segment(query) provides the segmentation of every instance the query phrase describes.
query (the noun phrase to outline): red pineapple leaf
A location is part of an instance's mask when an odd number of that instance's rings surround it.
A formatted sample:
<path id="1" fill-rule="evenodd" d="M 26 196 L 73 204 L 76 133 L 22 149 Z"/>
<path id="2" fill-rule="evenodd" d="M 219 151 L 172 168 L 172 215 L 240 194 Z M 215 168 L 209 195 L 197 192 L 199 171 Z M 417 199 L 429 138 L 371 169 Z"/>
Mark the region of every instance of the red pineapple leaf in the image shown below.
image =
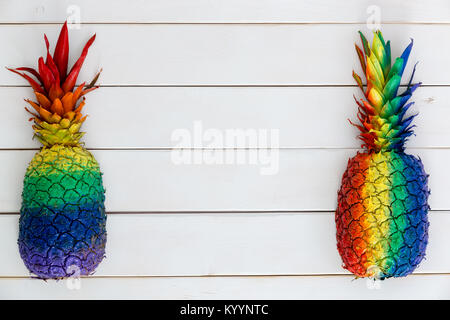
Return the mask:
<path id="1" fill-rule="evenodd" d="M 62 89 L 66 92 L 71 91 L 74 87 L 79 73 L 83 63 L 87 55 L 89 47 L 91 46 L 95 39 L 96 35 L 94 34 L 88 41 L 83 49 L 82 53 L 80 57 L 74 65 L 69 73 L 62 86 Z"/>
<path id="2" fill-rule="evenodd" d="M 362 121 L 360 122 L 366 121 L 367 118 L 368 120 L 368 116 L 364 110 L 360 108 L 358 108 L 357 117 Z"/>
<path id="3" fill-rule="evenodd" d="M 43 81 L 45 89 L 48 92 L 50 88 L 55 81 L 55 79 L 52 73 L 45 63 L 43 57 L 40 57 L 39 60 L 38 64 L 39 66 L 39 72 Z"/>
<path id="4" fill-rule="evenodd" d="M 42 84 L 42 80 L 39 74 L 34 68 L 24 67 L 18 67 L 20 68 L 16 68 L 15 70 L 22 71 L 26 71 L 30 73 L 34 76 L 35 76 L 38 81 Z"/>
<path id="5" fill-rule="evenodd" d="M 357 112 L 357 117 L 360 122 L 360 123 L 364 125 L 364 124 L 366 121 L 367 118 L 369 118 L 365 115 L 364 114 L 360 109 L 358 113 Z"/>
<path id="6" fill-rule="evenodd" d="M 375 148 L 375 144 L 376 136 L 370 133 L 361 133 L 359 137 L 360 137 L 361 140 L 365 142 L 367 149 L 372 150 Z"/>
<path id="7" fill-rule="evenodd" d="M 363 104 L 362 106 L 362 102 L 361 104 L 357 99 L 355 95 L 353 95 L 353 97 L 355 101 L 360 108 L 364 109 Z"/>
<path id="8" fill-rule="evenodd" d="M 361 132 L 366 132 L 365 128 L 360 125 L 353 123 L 349 118 L 348 120 L 350 123 L 352 125 L 359 129 Z"/>
<path id="9" fill-rule="evenodd" d="M 359 139 L 363 141 L 365 143 L 360 147 L 365 148 L 366 148 L 370 151 L 375 149 L 375 145 L 373 137 L 366 137 L 361 135 L 360 134 Z"/>
<path id="10" fill-rule="evenodd" d="M 67 24 L 67 20 L 61 29 L 59 37 L 54 52 L 53 59 L 59 71 L 61 81 L 64 81 L 66 77 L 68 61 L 69 49 L 68 33 Z"/>
<path id="11" fill-rule="evenodd" d="M 19 75 L 26 79 L 32 87 L 34 91 L 36 91 L 40 93 L 44 93 L 44 91 L 40 85 L 33 79 L 29 76 L 24 73 L 21 73 L 15 70 L 16 69 L 7 68 L 6 66 L 6 69 Z"/>
<path id="12" fill-rule="evenodd" d="M 59 84 L 60 80 L 60 77 L 58 69 L 49 51 L 49 42 L 47 37 L 44 33 L 44 37 L 46 45 L 47 51 L 46 64 L 51 71 L 55 79 L 55 82 Z"/>

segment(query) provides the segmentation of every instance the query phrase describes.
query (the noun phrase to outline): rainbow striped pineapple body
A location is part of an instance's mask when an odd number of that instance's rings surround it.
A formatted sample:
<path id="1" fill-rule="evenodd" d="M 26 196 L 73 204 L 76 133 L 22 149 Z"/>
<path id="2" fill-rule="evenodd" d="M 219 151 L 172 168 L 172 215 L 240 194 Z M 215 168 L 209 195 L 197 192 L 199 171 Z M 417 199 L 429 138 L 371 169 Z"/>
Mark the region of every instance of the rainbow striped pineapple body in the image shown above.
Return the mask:
<path id="1" fill-rule="evenodd" d="M 63 278 L 73 274 L 86 275 L 92 273 L 104 257 L 106 240 L 106 216 L 104 206 L 104 192 L 100 170 L 97 162 L 90 152 L 80 147 L 75 147 L 56 145 L 50 148 L 45 148 L 35 155 L 28 168 L 24 180 L 23 199 L 21 211 L 19 233 L 19 248 L 21 256 L 27 267 L 31 272 L 42 278 Z"/>
<path id="2" fill-rule="evenodd" d="M 413 103 L 408 101 L 420 83 L 411 85 L 414 72 L 403 94 L 397 94 L 400 84 L 402 75 L 412 48 L 412 42 L 391 66 L 391 55 L 390 42 L 385 42 L 381 33 L 378 30 L 374 35 L 372 47 L 360 32 L 363 50 L 356 46 L 358 55 L 367 83 L 364 85 L 360 77 L 355 73 L 352 73 L 365 98 L 359 101 L 355 99 L 359 107 L 357 116 L 360 124 L 354 124 L 360 131 L 359 137 L 364 143 L 365 152 L 360 152 L 348 162 L 338 194 L 338 204 L 335 218 L 337 230 L 337 246 L 343 262 L 343 267 L 360 277 L 371 277 L 379 279 L 405 276 L 413 272 L 423 259 L 428 241 L 428 202 L 429 190 L 427 185 L 428 177 L 424 170 L 421 160 L 404 152 L 404 145 L 408 137 L 413 134 L 411 123 L 416 115 L 406 116 L 407 110 Z"/>
<path id="3" fill-rule="evenodd" d="M 424 257 L 428 239 L 427 231 L 429 226 L 427 215 L 428 207 L 427 200 L 429 192 L 427 186 L 427 175 L 420 160 L 413 156 L 391 151 L 375 153 L 358 153 L 354 158 L 350 159 L 338 195 L 338 207 L 336 215 L 338 250 L 343 260 L 344 267 L 356 275 L 362 277 L 370 276 L 382 279 L 388 277 L 398 277 L 408 275 L 417 267 Z"/>
<path id="4" fill-rule="evenodd" d="M 45 62 L 43 57 L 39 58 L 38 69 L 23 67 L 9 70 L 25 78 L 34 90 L 36 101 L 25 99 L 33 109 L 24 108 L 32 115 L 34 135 L 44 146 L 34 157 L 29 165 L 25 175 L 19 224 L 19 237 L 18 241 L 20 254 L 28 270 L 42 279 L 53 279 L 92 274 L 105 255 L 106 235 L 106 217 L 104 203 L 105 197 L 99 165 L 91 153 L 82 147 L 80 140 L 84 133 L 79 131 L 86 117 L 81 114 L 85 103 L 85 94 L 99 87 L 94 85 L 99 76 L 99 72 L 89 85 L 81 84 L 75 89 L 77 78 L 89 48 L 95 39 L 95 35 L 88 40 L 80 57 L 67 73 L 69 50 L 67 22 L 61 30 L 53 57 L 50 55 L 48 38 L 44 35 L 47 51 L 47 56 Z"/>

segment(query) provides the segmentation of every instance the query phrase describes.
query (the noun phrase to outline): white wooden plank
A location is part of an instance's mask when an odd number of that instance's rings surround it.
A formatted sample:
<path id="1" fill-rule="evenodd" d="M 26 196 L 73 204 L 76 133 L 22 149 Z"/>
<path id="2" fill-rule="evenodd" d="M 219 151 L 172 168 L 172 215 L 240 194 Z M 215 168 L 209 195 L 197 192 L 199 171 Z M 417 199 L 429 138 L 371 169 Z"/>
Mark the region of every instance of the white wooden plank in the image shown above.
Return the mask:
<path id="1" fill-rule="evenodd" d="M 362 279 L 354 281 L 352 276 L 300 277 L 285 277 L 281 276 L 269 277 L 213 277 L 191 278 L 90 278 L 81 280 L 79 290 L 67 288 L 76 288 L 77 282 L 69 284 L 65 281 L 47 281 L 24 279 L 0 279 L 0 299 L 7 299 L 250 299 L 254 300 L 265 299 L 365 299 L 369 300 L 386 299 L 450 299 L 450 277 L 446 275 L 419 275 L 398 279 L 390 279 L 376 284 L 379 288 Z"/>
<path id="2" fill-rule="evenodd" d="M 353 43 L 359 41 L 357 31 L 362 30 L 369 34 L 366 25 L 179 25 L 83 25 L 80 29 L 71 31 L 71 62 L 75 60 L 90 35 L 97 33 L 96 43 L 92 47 L 79 79 L 90 80 L 101 66 L 105 70 L 100 82 L 105 85 L 311 85 L 354 84 L 351 71 L 360 69 Z M 392 40 L 393 56 L 398 56 L 413 37 L 416 44 L 410 58 L 412 62 L 405 72 L 409 75 L 415 61 L 421 60 L 415 78 L 425 84 L 441 85 L 450 83 L 450 56 L 440 53 L 449 51 L 450 44 L 444 41 L 450 32 L 450 25 L 387 25 L 382 27 L 386 39 Z M 53 44 L 60 29 L 60 25 L 1 25 L 0 30 L 0 42 L 5 44 L 0 53 L 0 60 L 11 66 L 35 66 L 39 55 L 46 53 L 42 34 L 46 32 Z M 0 85 L 23 85 L 25 81 L 5 69 L 0 75 Z"/>
<path id="3" fill-rule="evenodd" d="M 125 5 L 119 0 L 99 1 L 77 0 L 42 0 L 37 3 L 21 0 L 22 1 L 2 1 L 0 8 L 0 22 L 4 23 L 19 22 L 60 22 L 66 17 L 83 22 L 133 22 L 144 23 L 167 22 L 298 22 L 302 23 L 317 22 L 364 22 L 368 19 L 369 15 L 374 13 L 372 6 L 378 6 L 381 20 L 387 22 L 450 22 L 449 3 L 444 0 L 410 0 L 407 4 L 399 0 L 348 0 L 344 1 L 320 0 L 311 1 L 303 0 L 248 0 L 244 1 L 236 0 L 221 1 L 217 0 L 198 0 L 194 1 L 178 0 L 165 1 L 161 0 L 144 1 L 140 0 L 129 0 Z"/>
<path id="4" fill-rule="evenodd" d="M 288 87 L 278 88 L 254 87 L 248 88 L 208 87 L 180 87 L 172 88 L 150 87 L 141 88 L 129 87 L 104 87 L 88 95 L 86 110 L 89 117 L 82 129 L 87 132 L 84 139 L 88 148 L 170 148 L 178 144 L 170 138 L 176 129 L 186 129 L 193 133 L 195 122 L 200 121 L 203 128 L 201 134 L 210 129 L 219 130 L 222 134 L 231 129 L 248 129 L 256 131 L 260 129 L 279 130 L 279 147 L 286 148 L 352 148 L 359 147 L 361 143 L 356 137 L 359 131 L 350 125 L 346 119 L 356 120 L 356 104 L 353 99 L 353 94 L 358 94 L 356 88 L 305 87 L 297 88 Z M 410 113 L 420 112 L 415 121 L 416 127 L 416 136 L 412 137 L 408 145 L 415 148 L 428 147 L 450 147 L 450 127 L 447 120 L 450 116 L 450 87 L 424 87 L 419 89 L 413 99 L 416 103 Z M 0 128 L 0 136 L 8 138 L 0 139 L 0 148 L 38 148 L 41 144 L 36 140 L 32 140 L 31 124 L 27 123 L 29 116 L 24 109 L 23 97 L 32 97 L 30 88 L 0 87 L 1 112 L 9 117 Z M 213 147 L 224 148 L 226 144 L 217 141 Z M 210 147 L 209 141 L 204 141 L 203 147 Z"/>
<path id="5" fill-rule="evenodd" d="M 105 259 L 97 269 L 95 276 L 187 276 L 232 275 L 302 275 L 349 274 L 341 267 L 342 263 L 336 248 L 334 213 L 295 213 L 281 214 L 269 213 L 235 214 L 228 213 L 220 214 L 117 214 L 109 215 L 107 223 L 108 239 Z M 450 256 L 446 245 L 450 240 L 450 235 L 447 231 L 450 226 L 450 212 L 440 212 L 432 211 L 430 215 L 430 236 L 426 259 L 417 269 L 415 273 L 450 273 Z M 0 215 L 0 251 L 5 258 L 0 265 L 0 276 L 29 276 L 28 272 L 20 258 L 17 247 L 18 215 Z"/>
<path id="6" fill-rule="evenodd" d="M 283 150 L 262 150 L 256 155 L 266 163 L 247 164 L 254 151 L 234 150 L 227 150 L 224 155 L 247 161 L 242 164 L 235 162 L 231 164 L 177 164 L 171 160 L 171 151 L 146 151 L 126 150 L 117 151 L 103 150 L 94 152 L 104 173 L 104 182 L 107 192 L 106 207 L 108 211 L 123 212 L 170 211 L 223 211 L 246 210 L 262 211 L 281 210 L 314 211 L 320 210 L 333 211 L 336 205 L 337 193 L 342 175 L 345 170 L 348 158 L 355 154 L 355 150 Z M 18 212 L 20 207 L 20 198 L 23 176 L 26 167 L 33 155 L 33 151 L 1 151 L 0 156 L 0 191 L 0 212 Z M 447 186 L 450 179 L 450 149 L 420 149 L 413 152 L 421 157 L 430 176 L 429 185 L 432 191 L 429 202 L 433 210 L 450 210 L 450 200 Z M 193 162 L 198 156 L 211 155 L 213 151 L 197 151 L 191 153 Z M 273 158 L 264 159 L 267 154 Z M 220 149 L 215 154 L 222 154 Z"/>

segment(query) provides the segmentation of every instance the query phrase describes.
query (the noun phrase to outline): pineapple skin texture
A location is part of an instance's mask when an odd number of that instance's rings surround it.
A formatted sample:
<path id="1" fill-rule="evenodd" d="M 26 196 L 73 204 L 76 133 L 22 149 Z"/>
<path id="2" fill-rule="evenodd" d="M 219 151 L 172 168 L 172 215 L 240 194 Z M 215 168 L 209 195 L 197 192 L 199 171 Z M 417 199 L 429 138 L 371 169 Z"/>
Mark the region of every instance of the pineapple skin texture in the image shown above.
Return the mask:
<path id="1" fill-rule="evenodd" d="M 106 217 L 104 203 L 105 198 L 101 172 L 97 162 L 90 152 L 79 146 L 73 147 L 61 145 L 55 145 L 50 148 L 44 148 L 35 155 L 28 167 L 25 175 L 19 224 L 19 237 L 18 241 L 20 254 L 26 266 L 30 272 L 43 279 L 59 279 L 71 276 L 88 275 L 92 273 L 103 259 L 105 254 L 106 236 Z"/>
<path id="2" fill-rule="evenodd" d="M 425 172 L 421 160 L 411 155 L 396 151 L 385 151 L 376 153 L 359 153 L 349 160 L 338 195 L 338 206 L 335 217 L 337 229 L 337 247 L 343 262 L 343 267 L 359 277 L 370 277 L 381 279 L 392 277 L 403 277 L 413 272 L 423 259 L 428 241 L 428 230 L 429 224 L 427 214 L 429 208 L 428 203 L 429 190 L 427 186 L 428 176 Z"/>

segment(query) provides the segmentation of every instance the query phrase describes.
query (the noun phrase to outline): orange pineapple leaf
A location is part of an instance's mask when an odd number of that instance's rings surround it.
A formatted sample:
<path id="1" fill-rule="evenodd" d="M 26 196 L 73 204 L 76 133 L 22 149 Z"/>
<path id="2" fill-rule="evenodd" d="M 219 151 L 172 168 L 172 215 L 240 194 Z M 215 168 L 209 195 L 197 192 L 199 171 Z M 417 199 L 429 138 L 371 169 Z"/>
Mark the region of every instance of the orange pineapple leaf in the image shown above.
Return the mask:
<path id="1" fill-rule="evenodd" d="M 34 102 L 28 99 L 23 99 L 28 103 L 38 112 L 39 112 L 40 108 L 40 106 Z"/>
<path id="2" fill-rule="evenodd" d="M 82 116 L 82 114 L 80 113 L 76 113 L 76 115 L 74 119 L 74 122 L 79 122 Z"/>
<path id="3" fill-rule="evenodd" d="M 26 111 L 32 115 L 36 118 L 40 117 L 39 116 L 31 111 L 26 107 L 24 107 Z M 34 118 L 29 118 L 32 119 Z"/>
<path id="4" fill-rule="evenodd" d="M 61 99 L 64 94 L 64 93 L 59 84 L 60 83 L 53 83 L 51 87 L 50 88 L 49 93 L 49 97 L 51 101 L 54 101 L 56 99 Z"/>
<path id="5" fill-rule="evenodd" d="M 77 101 L 80 97 L 83 90 L 84 85 L 85 87 L 85 82 L 81 83 L 83 84 L 80 84 L 74 92 L 73 95 L 73 104 L 75 105 Z"/>
<path id="6" fill-rule="evenodd" d="M 51 122 L 51 118 L 52 114 L 48 111 L 45 109 L 41 107 L 39 107 L 39 112 L 40 118 L 44 119 L 45 121 L 50 123 Z"/>
<path id="7" fill-rule="evenodd" d="M 54 113 L 58 114 L 59 115 L 63 115 L 64 113 L 64 109 L 62 103 L 60 99 L 56 98 L 53 102 L 53 103 L 50 110 Z"/>
<path id="8" fill-rule="evenodd" d="M 363 104 L 365 108 L 365 109 L 368 113 L 369 114 L 373 115 L 376 114 L 376 110 L 369 102 L 362 100 Z"/>
<path id="9" fill-rule="evenodd" d="M 66 113 L 73 110 L 73 105 L 74 107 L 73 100 L 73 93 L 71 92 L 67 92 L 63 97 L 61 100 L 63 106 L 64 112 L 65 113 Z"/>
<path id="10" fill-rule="evenodd" d="M 85 103 L 84 99 L 74 111 L 76 113 L 80 113 L 83 108 L 85 104 Z"/>
<path id="11" fill-rule="evenodd" d="M 35 94 L 38 101 L 41 106 L 49 110 L 51 103 L 49 99 L 44 95 L 36 91 Z"/>

